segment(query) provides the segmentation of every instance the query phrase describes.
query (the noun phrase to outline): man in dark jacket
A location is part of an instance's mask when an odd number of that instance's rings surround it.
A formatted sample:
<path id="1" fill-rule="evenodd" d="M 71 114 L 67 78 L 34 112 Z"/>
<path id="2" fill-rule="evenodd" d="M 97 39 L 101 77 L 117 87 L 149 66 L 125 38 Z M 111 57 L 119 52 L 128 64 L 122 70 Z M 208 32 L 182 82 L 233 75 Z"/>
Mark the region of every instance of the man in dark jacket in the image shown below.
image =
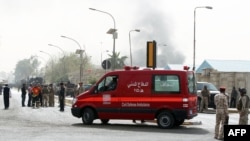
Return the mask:
<path id="1" fill-rule="evenodd" d="M 60 83 L 60 86 L 59 97 L 60 111 L 63 112 L 64 110 L 65 102 L 64 104 L 65 100 L 65 87 L 63 83 Z"/>
<path id="2" fill-rule="evenodd" d="M 6 111 L 9 107 L 9 99 L 11 96 L 10 87 L 9 89 L 8 84 L 5 84 L 5 86 L 3 90 L 4 102 L 4 104 Z"/>
<path id="3" fill-rule="evenodd" d="M 235 108 L 236 107 L 236 103 L 238 95 L 238 92 L 237 92 L 235 87 L 233 87 L 231 94 L 230 107 L 231 108 Z"/>
<path id="4" fill-rule="evenodd" d="M 26 85 L 27 84 L 23 84 L 22 88 L 21 89 L 21 93 L 22 103 L 22 107 L 25 107 L 25 101 L 27 92 Z"/>

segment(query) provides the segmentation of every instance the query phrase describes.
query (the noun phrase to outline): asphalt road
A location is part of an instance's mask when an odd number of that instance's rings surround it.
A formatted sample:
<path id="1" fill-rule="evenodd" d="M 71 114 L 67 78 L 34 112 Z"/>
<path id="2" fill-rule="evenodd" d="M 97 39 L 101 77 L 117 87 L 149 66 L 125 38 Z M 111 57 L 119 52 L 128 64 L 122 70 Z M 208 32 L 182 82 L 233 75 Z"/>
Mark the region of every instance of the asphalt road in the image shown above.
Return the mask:
<path id="1" fill-rule="evenodd" d="M 143 124 L 139 123 L 135 124 L 130 120 L 111 120 L 108 125 L 102 125 L 99 120 L 95 120 L 93 125 L 83 125 L 80 118 L 76 118 L 71 115 L 70 106 L 66 106 L 65 112 L 60 112 L 57 102 L 55 107 L 51 107 L 35 109 L 28 107 L 21 107 L 21 92 L 18 92 L 14 89 L 12 89 L 12 97 L 10 100 L 10 107 L 8 110 L 4 110 L 3 101 L 3 95 L 0 95 L 0 141 L 31 141 L 45 141 L 70 141 L 68 140 L 76 141 L 80 140 L 103 141 L 152 141 L 201 141 L 212 141 L 214 135 L 215 115 L 213 110 L 211 110 L 207 113 L 201 113 L 196 117 L 194 119 L 185 121 L 185 123 L 179 127 L 171 129 L 161 129 L 152 121 L 148 121 Z M 238 124 L 238 113 L 230 113 L 230 117 L 229 124 Z"/>

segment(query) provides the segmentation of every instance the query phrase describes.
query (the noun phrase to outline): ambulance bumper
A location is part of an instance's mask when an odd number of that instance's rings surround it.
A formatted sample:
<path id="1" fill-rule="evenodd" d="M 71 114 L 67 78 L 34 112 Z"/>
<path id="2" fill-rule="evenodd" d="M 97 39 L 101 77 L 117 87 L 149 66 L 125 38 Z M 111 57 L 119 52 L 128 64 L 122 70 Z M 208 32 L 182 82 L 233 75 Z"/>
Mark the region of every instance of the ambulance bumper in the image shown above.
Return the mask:
<path id="1" fill-rule="evenodd" d="M 82 116 L 81 109 L 76 107 L 72 108 L 71 107 L 71 112 L 73 116 L 80 118 Z"/>

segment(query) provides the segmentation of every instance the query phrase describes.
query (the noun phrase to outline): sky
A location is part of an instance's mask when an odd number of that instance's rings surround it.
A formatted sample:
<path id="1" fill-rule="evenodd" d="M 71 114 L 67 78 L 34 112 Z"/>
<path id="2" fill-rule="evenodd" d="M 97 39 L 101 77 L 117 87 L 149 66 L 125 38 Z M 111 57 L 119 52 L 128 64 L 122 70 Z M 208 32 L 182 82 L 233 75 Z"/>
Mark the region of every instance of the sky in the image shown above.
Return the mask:
<path id="1" fill-rule="evenodd" d="M 35 55 L 43 65 L 52 58 L 62 56 L 76 51 L 80 47 L 85 50 L 86 55 L 91 56 L 91 62 L 99 66 L 104 59 L 113 52 L 113 39 L 112 35 L 106 33 L 110 28 L 114 28 L 115 23 L 118 35 L 115 46 L 115 51 L 120 52 L 120 56 L 129 56 L 125 63 L 130 66 L 130 46 L 132 51 L 132 58 L 133 66 L 146 66 L 146 43 L 153 40 L 157 42 L 157 67 L 163 67 L 169 64 L 180 64 L 192 66 L 194 57 L 194 24 L 195 26 L 195 37 L 196 41 L 195 54 L 195 61 L 197 66 L 207 59 L 232 60 L 249 60 L 250 44 L 249 40 L 250 34 L 250 1 L 248 0 L 148 0 L 63 0 L 0 0 L 0 72 L 9 72 L 14 71 L 17 62 Z M 200 8 L 196 9 L 195 23 L 194 20 L 194 8 L 200 6 L 211 6 L 213 9 Z M 108 14 L 88 9 L 93 8 L 110 13 L 114 19 Z M 75 40 L 74 41 L 60 36 L 66 36 Z M 131 31 L 135 29 L 140 29 L 140 32 Z M 129 34 L 131 41 L 131 47 L 129 43 Z M 58 47 L 49 46 L 48 43 L 56 46 Z M 75 41 L 79 43 L 79 47 Z M 39 52 L 42 51 L 47 53 Z"/>

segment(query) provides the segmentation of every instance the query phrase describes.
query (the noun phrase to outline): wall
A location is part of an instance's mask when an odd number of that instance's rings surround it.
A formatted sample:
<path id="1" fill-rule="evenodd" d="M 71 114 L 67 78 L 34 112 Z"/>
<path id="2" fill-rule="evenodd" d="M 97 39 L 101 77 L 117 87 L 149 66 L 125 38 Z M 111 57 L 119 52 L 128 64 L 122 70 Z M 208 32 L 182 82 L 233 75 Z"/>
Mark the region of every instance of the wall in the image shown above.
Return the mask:
<path id="1" fill-rule="evenodd" d="M 216 70 L 206 69 L 201 73 L 196 73 L 196 77 L 197 81 L 204 81 L 213 83 L 218 89 L 221 85 L 222 86 L 226 87 L 226 91 L 229 95 L 230 96 L 232 89 L 233 86 L 235 86 L 238 91 L 238 88 L 246 88 L 248 96 L 250 96 L 250 81 L 249 83 L 250 76 L 250 72 L 220 72 Z"/>

